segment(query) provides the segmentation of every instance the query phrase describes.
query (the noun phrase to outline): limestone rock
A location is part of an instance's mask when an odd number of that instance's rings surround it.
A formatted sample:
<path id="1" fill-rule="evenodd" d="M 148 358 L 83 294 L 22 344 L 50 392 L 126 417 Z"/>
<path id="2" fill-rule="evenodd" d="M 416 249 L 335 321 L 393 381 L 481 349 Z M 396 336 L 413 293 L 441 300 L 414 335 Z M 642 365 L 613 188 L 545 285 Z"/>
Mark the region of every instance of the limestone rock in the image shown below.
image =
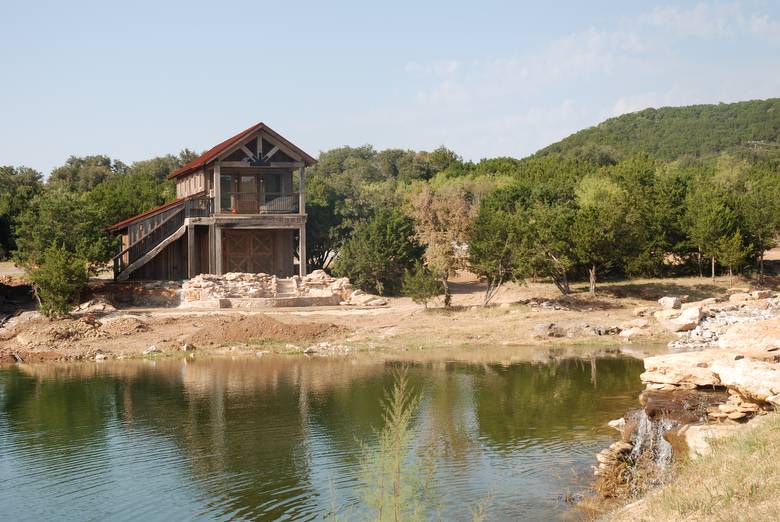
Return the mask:
<path id="1" fill-rule="evenodd" d="M 710 350 L 703 352 L 688 352 L 650 357 L 644 359 L 645 372 L 640 377 L 643 382 L 648 383 L 680 385 L 681 384 L 692 384 L 696 386 L 704 386 L 721 385 L 720 380 L 710 367 L 713 362 L 719 358 L 723 357 L 723 354 Z"/>
<path id="2" fill-rule="evenodd" d="M 780 365 L 752 359 L 744 358 L 736 361 L 724 359 L 713 361 L 710 369 L 719 376 L 720 382 L 724 385 L 736 390 L 744 397 L 754 401 L 767 402 L 770 397 L 780 394 Z"/>
<path id="3" fill-rule="evenodd" d="M 672 332 L 684 332 L 694 329 L 705 315 L 702 308 L 696 306 L 680 310 L 672 309 L 666 309 L 655 313 L 654 315 L 661 325 L 668 330 Z"/>
<path id="4" fill-rule="evenodd" d="M 679 317 L 671 321 L 677 327 L 675 331 L 687 331 L 696 327 L 705 315 L 704 311 L 699 307 L 693 307 L 684 309 Z"/>
<path id="5" fill-rule="evenodd" d="M 102 297 L 98 297 L 80 304 L 74 309 L 74 313 L 78 314 L 81 313 L 106 313 L 115 312 L 116 308 L 112 304 Z"/>
<path id="6" fill-rule="evenodd" d="M 658 300 L 659 305 L 664 309 L 680 309 L 682 303 L 680 298 L 676 296 L 665 296 Z"/>
<path id="7" fill-rule="evenodd" d="M 155 353 L 160 353 L 161 351 L 156 345 L 152 345 L 147 348 L 147 349 L 143 351 L 143 355 L 147 355 Z"/>
<path id="8" fill-rule="evenodd" d="M 387 304 L 387 300 L 383 298 L 370 294 L 365 293 L 361 290 L 354 290 L 349 296 L 346 302 L 350 305 L 367 306 L 383 306 Z"/>
<path id="9" fill-rule="evenodd" d="M 552 337 L 564 337 L 565 333 L 564 329 L 554 323 L 541 323 L 543 324 L 536 325 L 534 329 L 534 336 L 539 338 Z"/>
<path id="10" fill-rule="evenodd" d="M 756 299 L 750 293 L 744 292 L 737 292 L 729 296 L 729 302 L 741 302 L 748 301 Z"/>
<path id="11" fill-rule="evenodd" d="M 780 319 L 769 319 L 771 320 L 745 322 L 741 324 L 736 324 L 732 326 L 723 334 L 718 339 L 717 346 L 722 349 L 741 350 L 752 355 L 762 352 L 770 353 L 776 351 L 780 346 Z M 749 350 L 742 350 L 745 348 L 749 348 Z M 772 358 L 775 356 L 767 356 Z"/>
<path id="12" fill-rule="evenodd" d="M 711 450 L 710 441 L 719 438 L 731 435 L 742 429 L 744 425 L 736 424 L 722 424 L 708 424 L 686 425 L 677 430 L 677 436 L 684 442 L 688 449 L 690 457 L 694 457 L 708 454 Z"/>

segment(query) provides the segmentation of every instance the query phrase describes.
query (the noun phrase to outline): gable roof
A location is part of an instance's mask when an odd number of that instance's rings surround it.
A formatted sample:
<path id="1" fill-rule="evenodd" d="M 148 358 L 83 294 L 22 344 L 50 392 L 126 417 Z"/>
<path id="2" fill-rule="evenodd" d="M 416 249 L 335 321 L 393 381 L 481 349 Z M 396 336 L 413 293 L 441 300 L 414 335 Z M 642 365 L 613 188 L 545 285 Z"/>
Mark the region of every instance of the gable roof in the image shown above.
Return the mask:
<path id="1" fill-rule="evenodd" d="M 262 121 L 213 147 L 197 158 L 187 163 L 169 175 L 167 179 L 171 179 L 188 174 L 202 168 L 216 160 L 219 156 L 258 131 L 262 131 L 283 146 L 301 157 L 304 163 L 308 166 L 312 166 L 317 162 L 314 158 L 266 125 Z"/>

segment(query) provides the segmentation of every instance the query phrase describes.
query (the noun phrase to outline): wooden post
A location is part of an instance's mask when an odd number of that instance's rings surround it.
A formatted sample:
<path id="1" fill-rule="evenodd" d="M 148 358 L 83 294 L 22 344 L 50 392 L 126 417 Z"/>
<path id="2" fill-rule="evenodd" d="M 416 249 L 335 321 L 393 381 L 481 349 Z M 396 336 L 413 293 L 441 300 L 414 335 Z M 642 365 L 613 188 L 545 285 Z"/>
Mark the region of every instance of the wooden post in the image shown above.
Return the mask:
<path id="1" fill-rule="evenodd" d="M 305 223 L 299 227 L 299 273 L 300 277 L 305 277 L 307 272 L 306 239 L 306 232 Z"/>
<path id="2" fill-rule="evenodd" d="M 305 207 L 305 194 L 304 190 L 305 178 L 305 167 L 301 166 L 299 170 L 299 214 L 306 214 Z"/>
<path id="3" fill-rule="evenodd" d="M 214 167 L 214 197 L 213 212 L 217 214 L 221 213 L 221 207 L 220 209 L 221 199 L 220 168 L 219 162 L 217 162 Z"/>
<path id="4" fill-rule="evenodd" d="M 215 237 L 215 230 L 216 228 L 214 224 L 210 224 L 208 232 L 208 260 L 209 264 L 208 273 L 211 274 L 216 274 Z"/>
<path id="5" fill-rule="evenodd" d="M 222 243 L 221 227 L 215 226 L 215 246 L 214 250 L 215 260 L 215 275 L 223 275 Z"/>
<path id="6" fill-rule="evenodd" d="M 196 274 L 196 253 L 195 230 L 195 226 L 192 224 L 188 224 L 187 229 L 187 256 L 188 278 L 193 278 Z"/>

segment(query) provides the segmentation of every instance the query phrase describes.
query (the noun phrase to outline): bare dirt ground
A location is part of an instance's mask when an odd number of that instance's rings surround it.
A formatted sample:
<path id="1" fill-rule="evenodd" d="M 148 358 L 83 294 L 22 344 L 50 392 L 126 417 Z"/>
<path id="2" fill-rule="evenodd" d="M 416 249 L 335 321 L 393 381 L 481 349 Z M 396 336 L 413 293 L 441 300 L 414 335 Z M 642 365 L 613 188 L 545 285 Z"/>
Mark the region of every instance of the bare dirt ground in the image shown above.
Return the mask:
<path id="1" fill-rule="evenodd" d="M 213 353 L 303 352 L 338 353 L 378 349 L 399 350 L 457 347 L 568 345 L 634 346 L 667 342 L 672 337 L 649 318 L 642 337 L 629 342 L 617 336 L 615 327 L 624 328 L 637 320 L 636 308 L 657 306 L 656 300 L 666 295 L 688 296 L 689 301 L 725 294 L 729 287 L 729 278 L 690 278 L 635 280 L 600 285 L 596 296 L 590 296 L 583 285 L 574 285 L 572 295 L 564 297 L 550 283 L 507 284 L 488 307 L 482 307 L 485 286 L 468 273 L 453 281 L 453 309 L 445 310 L 435 301 L 428 310 L 406 298 L 391 298 L 387 307 L 326 307 L 250 310 L 188 310 L 173 308 L 131 308 L 103 313 L 87 312 L 74 314 L 72 318 L 53 321 L 39 317 L 26 320 L 24 315 L 11 320 L 0 331 L 0 362 L 32 361 L 172 355 L 184 352 Z M 735 286 L 750 287 L 747 281 L 734 281 Z"/>
<path id="2" fill-rule="evenodd" d="M 6 276 L 9 277 L 23 277 L 25 274 L 24 270 L 15 266 L 14 263 L 7 261 L 0 261 L 0 277 Z"/>

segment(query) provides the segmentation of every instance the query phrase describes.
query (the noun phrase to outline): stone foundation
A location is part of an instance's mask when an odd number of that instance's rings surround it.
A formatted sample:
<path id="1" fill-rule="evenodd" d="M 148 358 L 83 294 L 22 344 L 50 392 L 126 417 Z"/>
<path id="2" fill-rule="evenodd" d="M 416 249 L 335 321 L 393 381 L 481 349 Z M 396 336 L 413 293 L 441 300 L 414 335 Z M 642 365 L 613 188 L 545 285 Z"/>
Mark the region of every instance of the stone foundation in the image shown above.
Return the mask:
<path id="1" fill-rule="evenodd" d="M 279 278 L 275 276 L 261 273 L 230 273 L 220 276 L 207 274 L 199 275 L 183 283 L 181 303 L 181 307 L 248 308 L 298 306 L 336 305 L 350 300 L 353 288 L 347 278 L 334 278 L 319 270 L 305 277 L 294 276 L 290 278 Z"/>
<path id="2" fill-rule="evenodd" d="M 386 299 L 365 293 L 353 287 L 347 278 L 334 278 L 319 269 L 304 277 L 279 278 L 275 276 L 261 273 L 230 273 L 220 276 L 208 274 L 202 274 L 181 283 L 171 281 L 106 283 L 95 286 L 91 291 L 95 296 L 118 306 L 140 306 L 202 308 L 263 308 L 350 305 L 367 306 L 382 306 L 387 304 Z"/>

